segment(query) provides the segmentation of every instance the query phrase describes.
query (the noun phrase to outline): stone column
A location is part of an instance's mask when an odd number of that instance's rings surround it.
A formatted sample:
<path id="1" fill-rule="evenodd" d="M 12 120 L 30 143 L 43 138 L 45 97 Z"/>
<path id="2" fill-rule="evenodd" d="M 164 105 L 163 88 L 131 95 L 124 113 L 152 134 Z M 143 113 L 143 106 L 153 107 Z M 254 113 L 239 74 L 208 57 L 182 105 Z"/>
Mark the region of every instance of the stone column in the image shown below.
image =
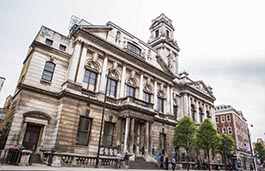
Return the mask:
<path id="1" fill-rule="evenodd" d="M 27 122 L 24 122 L 22 125 L 22 127 L 19 140 L 19 145 L 22 145 L 24 137 L 26 130 L 27 126 Z"/>
<path id="2" fill-rule="evenodd" d="M 142 147 L 139 146 L 140 142 L 140 131 L 141 133 L 140 129 L 140 125 L 138 122 L 137 127 L 137 143 L 138 145 L 137 146 L 136 153 L 139 153 L 140 152 L 140 148 Z"/>
<path id="3" fill-rule="evenodd" d="M 174 99 L 173 94 L 173 90 L 171 86 L 170 91 L 170 112 L 168 112 L 172 115 L 174 115 L 174 111 L 173 113 L 174 110 L 173 109 L 173 101 Z"/>
<path id="4" fill-rule="evenodd" d="M 81 57 L 80 63 L 78 68 L 80 69 L 78 69 L 77 82 L 81 83 L 83 82 L 84 72 L 85 68 L 84 67 L 86 59 L 87 53 L 87 48 L 85 47 L 83 47 Z"/>
<path id="5" fill-rule="evenodd" d="M 77 41 L 75 45 L 74 52 L 70 60 L 69 66 L 68 70 L 67 79 L 74 81 L 76 70 L 78 62 L 79 56 L 80 56 L 81 46 L 81 42 L 79 41 Z"/>
<path id="6" fill-rule="evenodd" d="M 149 123 L 147 120 L 145 123 L 145 155 L 149 154 Z"/>
<path id="7" fill-rule="evenodd" d="M 188 98 L 188 117 L 189 115 L 192 119 L 191 105 L 192 103 L 189 97 Z"/>
<path id="8" fill-rule="evenodd" d="M 119 118 L 117 122 L 117 142 L 116 140 L 117 145 L 121 146 L 121 141 L 120 143 L 122 131 L 121 130 L 121 119 Z"/>
<path id="9" fill-rule="evenodd" d="M 43 146 L 46 133 L 46 125 L 44 125 L 42 131 L 41 135 L 40 133 L 41 137 L 40 142 L 40 146 L 38 147 L 42 147 Z M 37 150 L 39 150 L 38 148 Z"/>
<path id="10" fill-rule="evenodd" d="M 188 108 L 189 110 L 188 104 L 189 106 L 188 97 L 186 93 L 184 95 L 183 101 L 184 101 L 183 105 L 184 103 L 184 115 L 189 115 L 189 113 Z M 182 115 L 182 117 L 183 117 L 183 116 Z"/>
<path id="11" fill-rule="evenodd" d="M 167 89 L 167 96 L 165 110 L 165 114 L 170 114 L 170 106 L 171 108 L 170 103 L 170 97 L 171 99 L 170 92 L 170 88 L 168 84 Z"/>
<path id="12" fill-rule="evenodd" d="M 197 99 L 196 101 L 196 111 L 195 118 L 196 122 L 194 123 L 200 123 L 200 117 L 199 114 L 200 116 L 199 108 L 199 104 Z"/>
<path id="13" fill-rule="evenodd" d="M 107 86 L 106 83 L 107 79 L 106 81 L 107 68 L 108 58 L 109 57 L 105 56 L 102 67 L 101 74 L 99 89 L 99 90 L 101 93 L 105 93 L 105 87 Z"/>
<path id="14" fill-rule="evenodd" d="M 149 135 L 150 139 L 149 141 L 150 143 L 150 153 L 152 153 L 153 143 L 153 125 L 150 121 L 149 126 L 149 133 L 150 137 Z"/>
<path id="15" fill-rule="evenodd" d="M 123 98 L 124 96 L 125 82 L 126 76 L 126 65 L 124 64 L 122 69 L 121 78 L 120 92 L 120 96 L 118 97 Z"/>
<path id="16" fill-rule="evenodd" d="M 124 144 L 124 152 L 123 150 L 124 154 L 127 150 L 128 137 L 129 131 L 130 118 L 128 117 L 126 117 L 125 129 Z"/>
<path id="17" fill-rule="evenodd" d="M 154 109 L 157 110 L 157 80 L 154 80 Z"/>
<path id="18" fill-rule="evenodd" d="M 208 116 L 206 116 L 207 114 L 207 109 L 205 103 L 204 105 L 204 112 L 203 110 L 204 114 L 203 120 L 204 119 Z"/>
<path id="19" fill-rule="evenodd" d="M 143 74 L 141 71 L 140 75 L 139 88 L 139 99 L 142 100 L 143 100 L 143 85 L 144 87 L 143 83 L 144 85 L 143 80 Z"/>
<path id="20" fill-rule="evenodd" d="M 134 137 L 135 137 L 134 132 L 135 118 L 131 118 L 130 134 L 130 141 L 131 139 L 130 144 L 130 153 L 133 153 L 133 144 L 135 144 L 134 140 L 135 142 Z"/>

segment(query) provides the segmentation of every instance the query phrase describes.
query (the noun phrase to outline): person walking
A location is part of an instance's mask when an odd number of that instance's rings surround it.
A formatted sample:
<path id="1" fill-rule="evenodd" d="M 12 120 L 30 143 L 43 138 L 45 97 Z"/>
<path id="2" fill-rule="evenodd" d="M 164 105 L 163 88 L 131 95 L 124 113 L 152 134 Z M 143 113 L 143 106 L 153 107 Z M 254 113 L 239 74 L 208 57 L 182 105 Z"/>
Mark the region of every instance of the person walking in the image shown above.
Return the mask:
<path id="1" fill-rule="evenodd" d="M 145 149 L 143 145 L 141 151 L 142 149 L 142 155 L 146 154 L 145 153 Z"/>
<path id="2" fill-rule="evenodd" d="M 165 158 L 165 170 L 168 170 L 169 163 L 168 159 L 168 155 L 166 153 Z"/>
<path id="3" fill-rule="evenodd" d="M 158 154 L 157 159 L 158 168 L 160 168 L 161 158 L 160 154 Z"/>
<path id="4" fill-rule="evenodd" d="M 126 152 L 124 157 L 125 163 L 125 169 L 128 169 L 129 167 L 129 157 L 131 156 L 133 155 L 131 155 L 127 152 Z"/>
<path id="5" fill-rule="evenodd" d="M 173 156 L 171 161 L 172 167 L 172 171 L 175 171 L 176 164 L 176 160 L 175 156 Z"/>
<path id="6" fill-rule="evenodd" d="M 119 151 L 118 151 L 116 155 L 116 168 L 119 169 L 120 169 L 121 155 Z"/>
<path id="7" fill-rule="evenodd" d="M 164 167 L 164 158 L 163 154 L 161 154 L 160 163 L 160 168 L 163 169 Z"/>

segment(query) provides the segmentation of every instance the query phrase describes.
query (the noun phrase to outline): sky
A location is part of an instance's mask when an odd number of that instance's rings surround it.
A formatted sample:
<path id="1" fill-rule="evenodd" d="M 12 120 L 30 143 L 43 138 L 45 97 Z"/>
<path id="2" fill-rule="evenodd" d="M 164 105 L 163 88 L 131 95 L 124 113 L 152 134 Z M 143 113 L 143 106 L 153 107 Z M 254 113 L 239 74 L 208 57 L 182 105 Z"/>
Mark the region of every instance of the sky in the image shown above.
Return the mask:
<path id="1" fill-rule="evenodd" d="M 237 110 L 241 110 L 249 125 L 252 123 L 253 127 L 249 127 L 253 141 L 260 137 L 265 139 L 265 85 L 265 21 L 264 23 L 265 12 L 264 8 L 265 2 L 261 0 L 167 0 L 160 1 L 156 0 L 136 0 L 132 1 L 126 0 L 98 0 L 94 1 L 90 0 L 44 0 L 10 0 L 6 1 L 0 1 L 0 20 L 1 24 L 0 31 L 0 77 L 7 78 L 0 94 L 0 107 L 2 107 L 6 98 L 9 94 L 13 95 L 23 64 L 28 48 L 37 34 L 41 26 L 43 25 L 67 36 L 70 20 L 72 15 L 82 18 L 96 25 L 105 25 L 109 20 L 127 31 L 147 43 L 150 36 L 149 28 L 151 24 L 151 20 L 163 13 L 172 20 L 175 31 L 174 36 L 177 41 L 180 48 L 179 59 L 180 71 L 187 71 L 191 79 L 195 81 L 202 80 L 213 88 L 214 95 L 216 98 L 215 105 L 225 104 L 231 105 Z"/>

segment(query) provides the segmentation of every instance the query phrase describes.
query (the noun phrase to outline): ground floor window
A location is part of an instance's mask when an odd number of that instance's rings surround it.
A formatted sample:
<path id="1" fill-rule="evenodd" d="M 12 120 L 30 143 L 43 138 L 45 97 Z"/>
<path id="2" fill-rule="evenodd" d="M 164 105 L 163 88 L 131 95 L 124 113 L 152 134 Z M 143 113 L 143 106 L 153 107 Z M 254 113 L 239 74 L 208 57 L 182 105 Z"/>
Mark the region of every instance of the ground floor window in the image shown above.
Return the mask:
<path id="1" fill-rule="evenodd" d="M 92 123 L 92 119 L 84 116 L 80 116 L 79 123 L 78 131 L 77 136 L 77 144 L 80 145 L 88 145 L 88 142 L 90 134 L 91 127 Z"/>
<path id="2" fill-rule="evenodd" d="M 162 148 L 162 152 L 165 151 L 166 147 L 166 134 L 162 133 L 160 133 L 160 144 L 159 145 L 161 150 Z"/>
<path id="3" fill-rule="evenodd" d="M 103 143 L 101 144 L 108 146 L 112 146 L 113 139 L 113 135 L 115 126 L 115 124 L 110 122 L 105 122 L 104 125 L 104 130 L 103 139 Z"/>

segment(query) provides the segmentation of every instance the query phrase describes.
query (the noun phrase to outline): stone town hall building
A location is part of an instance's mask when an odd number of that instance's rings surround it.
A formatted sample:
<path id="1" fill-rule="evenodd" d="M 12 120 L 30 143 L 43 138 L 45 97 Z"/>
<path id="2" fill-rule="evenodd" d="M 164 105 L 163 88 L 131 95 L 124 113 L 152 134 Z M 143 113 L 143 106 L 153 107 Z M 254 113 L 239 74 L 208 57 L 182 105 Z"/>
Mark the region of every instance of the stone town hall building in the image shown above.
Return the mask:
<path id="1" fill-rule="evenodd" d="M 177 121 L 185 115 L 189 115 L 199 125 L 206 117 L 211 118 L 214 112 L 214 104 L 215 98 L 210 87 L 206 86 L 203 81 L 192 81 L 186 72 L 179 73 L 179 48 L 174 37 L 174 28 L 170 19 L 163 14 L 151 21 L 150 31 L 151 37 L 146 43 L 110 21 L 105 25 L 94 25 L 84 20 L 80 20 L 73 25 L 68 36 L 63 35 L 46 27 L 42 26 L 29 48 L 14 97 L 10 117 L 10 129 L 5 148 L 16 145 L 22 145 L 27 149 L 34 148 L 43 160 L 47 160 L 47 153 L 54 152 L 53 165 L 61 165 L 66 162 L 66 156 L 72 156 L 95 157 L 97 153 L 100 133 L 101 120 L 104 103 L 105 105 L 105 114 L 103 120 L 102 138 L 100 152 L 100 157 L 114 155 L 118 149 L 123 153 L 128 151 L 136 156 L 140 155 L 144 146 L 145 155 L 143 157 L 148 161 L 152 160 L 152 155 L 158 151 L 167 153 L 171 156 L 176 152 L 172 142 Z"/>

